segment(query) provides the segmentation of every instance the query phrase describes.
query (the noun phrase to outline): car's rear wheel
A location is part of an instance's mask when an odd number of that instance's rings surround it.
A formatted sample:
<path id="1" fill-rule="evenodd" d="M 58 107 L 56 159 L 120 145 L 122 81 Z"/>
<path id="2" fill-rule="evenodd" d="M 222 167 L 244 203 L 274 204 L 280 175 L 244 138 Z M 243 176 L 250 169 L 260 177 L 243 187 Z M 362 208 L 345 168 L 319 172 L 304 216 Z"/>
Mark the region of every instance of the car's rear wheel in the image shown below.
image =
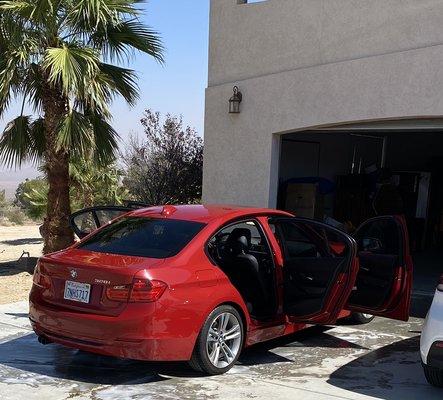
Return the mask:
<path id="1" fill-rule="evenodd" d="M 371 314 L 361 313 L 356 312 L 351 314 L 350 319 L 353 323 L 358 324 L 365 324 L 369 323 L 374 320 L 375 317 Z"/>
<path id="2" fill-rule="evenodd" d="M 197 339 L 193 354 L 189 364 L 193 369 L 213 375 L 221 374 L 229 370 L 234 365 L 238 358 L 242 348 L 244 336 L 244 329 L 242 319 L 238 312 L 234 307 L 227 305 L 222 305 L 213 310 L 206 320 Z"/>
<path id="3" fill-rule="evenodd" d="M 443 387 L 443 370 L 425 365 L 424 363 L 423 365 L 424 373 L 427 381 L 432 385 L 438 387 Z"/>

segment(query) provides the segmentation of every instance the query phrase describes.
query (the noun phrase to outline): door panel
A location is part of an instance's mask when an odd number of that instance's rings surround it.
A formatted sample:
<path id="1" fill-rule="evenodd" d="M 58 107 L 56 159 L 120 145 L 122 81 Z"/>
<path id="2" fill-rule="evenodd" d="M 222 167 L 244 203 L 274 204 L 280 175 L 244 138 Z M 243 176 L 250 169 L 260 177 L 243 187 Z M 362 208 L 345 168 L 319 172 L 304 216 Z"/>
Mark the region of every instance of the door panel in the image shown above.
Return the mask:
<path id="1" fill-rule="evenodd" d="M 132 210 L 134 208 L 119 206 L 99 206 L 81 210 L 72 214 L 70 218 L 70 224 L 76 235 L 81 239 L 100 227 L 108 223 L 119 216 Z"/>
<path id="2" fill-rule="evenodd" d="M 328 324 L 334 323 L 347 300 L 353 288 L 358 268 L 356 256 L 357 247 L 355 241 L 346 234 L 322 223 L 302 218 L 274 218 L 268 222 L 273 226 L 277 241 L 281 245 L 284 258 L 282 270 L 284 296 L 283 297 L 283 308 L 289 319 L 295 322 L 318 323 Z"/>
<path id="3" fill-rule="evenodd" d="M 350 296 L 347 308 L 353 311 L 363 312 L 394 319 L 408 320 L 409 316 L 412 282 L 412 261 L 409 250 L 408 233 L 404 219 L 399 216 L 384 216 L 372 219 L 364 223 L 356 232 L 354 236 L 357 242 L 360 267 L 356 282 L 356 287 Z"/>
<path id="4" fill-rule="evenodd" d="M 341 264 L 346 261 L 342 258 L 307 258 L 303 257 L 298 259 L 290 260 L 285 264 L 285 269 L 284 273 L 285 279 L 285 300 L 286 304 L 285 311 L 293 316 L 304 316 L 314 314 L 320 310 L 331 282 L 336 276 Z"/>

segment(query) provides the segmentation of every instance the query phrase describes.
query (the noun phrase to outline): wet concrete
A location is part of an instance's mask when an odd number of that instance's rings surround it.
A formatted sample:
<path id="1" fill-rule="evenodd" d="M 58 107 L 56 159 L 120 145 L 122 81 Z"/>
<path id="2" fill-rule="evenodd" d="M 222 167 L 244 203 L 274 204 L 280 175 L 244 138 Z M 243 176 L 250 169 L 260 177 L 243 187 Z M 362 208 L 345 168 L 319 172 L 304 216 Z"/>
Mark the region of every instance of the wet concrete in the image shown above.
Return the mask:
<path id="1" fill-rule="evenodd" d="M 182 363 L 146 363 L 93 355 L 53 344 L 45 346 L 39 344 L 29 325 L 27 318 L 27 304 L 23 302 L 0 307 L 0 399 L 46 399 L 104 400 L 125 399 L 259 399 L 264 398 L 281 399 L 300 398 L 307 399 L 411 399 L 443 399 L 443 390 L 433 388 L 426 383 L 422 372 L 419 355 L 419 336 L 423 319 L 413 318 L 407 323 L 392 321 L 379 318 L 370 324 L 362 326 L 341 325 L 336 327 L 314 327 L 291 336 L 253 347 L 244 352 L 238 364 L 226 375 L 214 377 L 199 376 Z"/>

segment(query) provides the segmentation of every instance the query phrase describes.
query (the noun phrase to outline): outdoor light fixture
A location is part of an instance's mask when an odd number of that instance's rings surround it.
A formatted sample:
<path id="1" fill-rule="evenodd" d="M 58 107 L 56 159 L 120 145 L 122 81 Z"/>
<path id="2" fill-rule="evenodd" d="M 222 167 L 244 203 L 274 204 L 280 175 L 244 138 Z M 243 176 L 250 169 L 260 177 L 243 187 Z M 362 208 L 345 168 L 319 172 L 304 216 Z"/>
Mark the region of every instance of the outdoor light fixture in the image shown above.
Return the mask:
<path id="1" fill-rule="evenodd" d="M 233 95 L 229 100 L 229 113 L 233 114 L 237 114 L 240 113 L 240 104 L 242 101 L 242 94 L 237 86 L 233 86 Z"/>

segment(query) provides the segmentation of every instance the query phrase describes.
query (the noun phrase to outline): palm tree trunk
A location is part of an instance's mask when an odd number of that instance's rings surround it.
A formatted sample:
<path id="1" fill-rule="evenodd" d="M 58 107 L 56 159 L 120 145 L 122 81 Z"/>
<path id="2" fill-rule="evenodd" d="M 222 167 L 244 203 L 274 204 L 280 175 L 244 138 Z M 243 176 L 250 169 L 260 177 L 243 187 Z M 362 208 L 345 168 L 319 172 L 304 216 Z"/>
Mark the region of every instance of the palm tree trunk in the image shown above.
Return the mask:
<path id="1" fill-rule="evenodd" d="M 67 102 L 61 91 L 57 88 L 46 85 L 43 98 L 44 120 L 46 140 L 46 148 L 44 160 L 44 165 L 49 186 L 47 209 L 47 216 L 43 225 L 44 245 L 43 253 L 46 254 L 63 249 L 72 244 L 74 240 L 73 233 L 69 224 L 69 219 L 71 212 L 69 190 L 70 185 L 69 168 L 69 152 L 63 149 L 57 149 L 56 143 L 57 133 L 57 128 L 60 122 L 61 117 L 66 114 Z"/>

